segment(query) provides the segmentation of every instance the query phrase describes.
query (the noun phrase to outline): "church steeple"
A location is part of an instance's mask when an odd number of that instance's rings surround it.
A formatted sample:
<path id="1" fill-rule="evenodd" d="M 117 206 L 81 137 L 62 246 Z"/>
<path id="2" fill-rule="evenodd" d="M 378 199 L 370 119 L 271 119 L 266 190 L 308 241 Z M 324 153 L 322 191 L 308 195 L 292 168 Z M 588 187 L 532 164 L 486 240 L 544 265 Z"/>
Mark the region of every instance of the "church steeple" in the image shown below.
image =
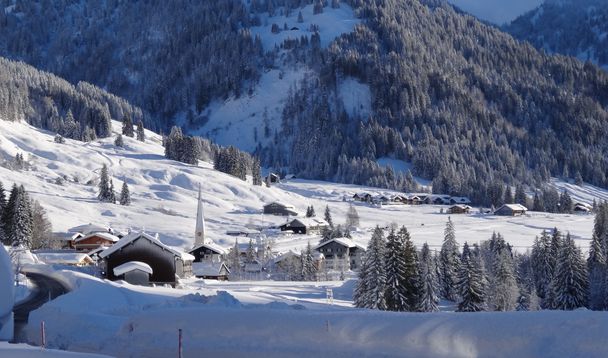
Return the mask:
<path id="1" fill-rule="evenodd" d="M 197 210 L 196 226 L 195 233 L 195 247 L 201 245 L 205 243 L 205 231 L 204 210 L 203 203 L 201 193 L 201 187 L 199 183 L 198 205 Z"/>

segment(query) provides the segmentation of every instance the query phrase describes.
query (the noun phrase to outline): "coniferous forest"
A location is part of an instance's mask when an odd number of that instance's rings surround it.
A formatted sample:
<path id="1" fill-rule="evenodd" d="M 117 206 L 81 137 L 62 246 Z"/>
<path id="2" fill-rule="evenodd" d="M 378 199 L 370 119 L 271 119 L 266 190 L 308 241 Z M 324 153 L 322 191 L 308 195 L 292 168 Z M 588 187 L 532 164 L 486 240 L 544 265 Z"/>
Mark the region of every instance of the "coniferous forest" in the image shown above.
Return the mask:
<path id="1" fill-rule="evenodd" d="M 66 78 L 69 82 L 87 81 L 125 98 L 137 107 L 84 83 L 62 90 L 19 73 L 32 71 L 20 64 L 4 61 L 12 70 L 2 90 L 8 93 L 16 78 L 25 82 L 16 95 L 4 101 L 12 105 L 7 119 L 23 119 L 73 138 L 87 139 L 108 136 L 108 120 L 131 116 L 134 124 L 143 119 L 147 127 L 166 132 L 184 115 L 193 129 L 206 119 L 200 114 L 213 99 L 247 95 L 254 88 L 262 72 L 282 64 L 302 66 L 312 71 L 305 81 L 292 88 L 283 111 L 281 126 L 273 141 L 255 151 L 262 165 L 305 177 L 413 191 L 417 189 L 412 176 L 432 179 L 434 192 L 467 196 L 480 205 L 493 205 L 495 187 L 520 186 L 530 189 L 540 188 L 552 176 L 579 180 L 606 187 L 608 164 L 604 138 L 608 132 L 608 75 L 596 66 L 567 57 L 547 55 L 470 16 L 459 13 L 444 1 L 351 0 L 342 2 L 351 6 L 362 23 L 324 48 L 320 46 L 320 35 L 312 26 L 310 36 L 285 42 L 281 47 L 263 49 L 259 38 L 252 37 L 250 29 L 261 24 L 261 15 L 289 13 L 313 1 L 285 0 L 253 0 L 248 4 L 235 0 L 200 2 L 183 0 L 169 4 L 157 1 L 101 2 L 85 0 L 17 2 L 12 11 L 0 14 L 0 54 L 26 62 Z M 370 86 L 373 113 L 365 118 L 347 114 L 336 92 L 337 85 L 348 76 Z M 412 173 L 396 173 L 377 164 L 376 159 L 386 156 L 412 163 Z M 341 3 L 315 2 L 316 13 Z M 191 151 L 179 160 L 192 162 Z"/>

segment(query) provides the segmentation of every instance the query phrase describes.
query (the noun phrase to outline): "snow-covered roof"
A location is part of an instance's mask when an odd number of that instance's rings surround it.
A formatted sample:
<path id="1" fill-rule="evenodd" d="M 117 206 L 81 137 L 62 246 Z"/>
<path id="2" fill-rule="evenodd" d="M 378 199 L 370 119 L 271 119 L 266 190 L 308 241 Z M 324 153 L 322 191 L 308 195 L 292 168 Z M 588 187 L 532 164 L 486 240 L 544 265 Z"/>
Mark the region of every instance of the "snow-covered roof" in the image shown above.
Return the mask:
<path id="1" fill-rule="evenodd" d="M 462 204 L 456 204 L 450 207 L 451 208 L 460 208 L 464 210 L 469 209 L 471 209 L 471 206 Z"/>
<path id="2" fill-rule="evenodd" d="M 112 229 L 109 227 L 107 227 L 90 223 L 88 224 L 82 225 L 69 229 L 68 232 L 73 233 L 80 233 L 84 235 L 87 235 L 91 233 L 102 232 L 112 232 Z"/>
<path id="3" fill-rule="evenodd" d="M 505 207 L 513 211 L 527 211 L 528 209 L 524 206 L 520 204 L 504 204 L 495 211 L 497 211 Z"/>
<path id="4" fill-rule="evenodd" d="M 451 197 L 451 199 L 449 200 L 456 202 L 454 203 L 467 204 L 471 203 L 471 200 L 469 198 L 465 197 Z"/>
<path id="5" fill-rule="evenodd" d="M 287 209 L 294 209 L 296 208 L 292 205 L 283 203 L 284 202 L 275 201 L 274 202 L 264 205 L 265 207 L 267 206 L 274 205 L 278 205 L 283 207 Z"/>
<path id="6" fill-rule="evenodd" d="M 137 261 L 130 261 L 118 266 L 113 269 L 114 276 L 120 276 L 126 273 L 131 272 L 137 270 L 147 273 L 151 275 L 153 274 L 152 268 L 147 264 L 143 262 Z"/>
<path id="7" fill-rule="evenodd" d="M 119 241 L 120 239 L 116 236 L 108 232 L 93 232 L 81 237 L 74 240 L 75 243 L 86 240 L 92 237 L 100 237 L 106 239 L 115 243 Z"/>
<path id="8" fill-rule="evenodd" d="M 195 276 L 218 276 L 221 272 L 223 267 L 229 274 L 229 270 L 224 262 L 219 262 L 215 263 L 209 262 L 194 262 L 192 265 L 192 271 Z"/>
<path id="9" fill-rule="evenodd" d="M 193 261 L 195 258 L 191 255 L 182 251 L 169 246 L 163 243 L 156 237 L 150 235 L 144 232 L 136 233 L 134 232 L 122 238 L 115 244 L 106 250 L 102 251 L 99 255 L 102 259 L 110 255 L 128 245 L 138 239 L 142 238 L 147 240 L 172 253 L 184 261 Z"/>
<path id="10" fill-rule="evenodd" d="M 307 227 L 325 226 L 329 226 L 329 225 L 325 220 L 314 217 L 309 217 L 311 218 L 300 218 L 292 220 L 289 224 L 290 225 L 291 225 L 297 222 Z"/>
<path id="11" fill-rule="evenodd" d="M 576 207 L 577 206 L 586 208 L 590 210 L 594 209 L 593 208 L 593 206 L 589 204 L 581 202 L 576 202 L 574 206 Z"/>
<path id="12" fill-rule="evenodd" d="M 58 264 L 73 265 L 90 264 L 94 262 L 91 257 L 84 253 L 70 252 L 61 253 L 57 252 L 45 252 L 43 253 L 36 253 L 37 258 L 47 264 Z"/>
<path id="13" fill-rule="evenodd" d="M 358 248 L 365 249 L 364 247 L 356 243 L 352 240 L 347 238 L 334 238 L 327 241 L 321 243 L 314 248 L 316 250 L 330 243 L 335 242 L 341 245 L 349 248 L 353 248 L 357 247 Z"/>
<path id="14" fill-rule="evenodd" d="M 294 258 L 299 258 L 300 256 L 301 255 L 292 251 L 289 251 L 273 259 L 273 263 L 275 264 L 283 261 L 287 259 Z"/>
<path id="15" fill-rule="evenodd" d="M 216 252 L 221 255 L 225 255 L 227 252 L 226 250 L 215 243 L 211 241 L 206 241 L 206 242 L 200 245 L 196 246 L 188 252 L 192 252 L 199 249 L 199 248 L 204 247 L 215 252 Z"/>

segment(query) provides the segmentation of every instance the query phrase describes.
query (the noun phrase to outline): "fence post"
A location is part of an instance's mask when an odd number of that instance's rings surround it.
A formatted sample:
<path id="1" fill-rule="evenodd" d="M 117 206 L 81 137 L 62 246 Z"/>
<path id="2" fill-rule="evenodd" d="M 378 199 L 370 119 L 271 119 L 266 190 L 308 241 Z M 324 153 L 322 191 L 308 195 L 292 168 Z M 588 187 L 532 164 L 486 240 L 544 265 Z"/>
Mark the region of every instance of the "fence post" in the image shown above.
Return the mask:
<path id="1" fill-rule="evenodd" d="M 46 346 L 46 337 L 45 326 L 45 322 L 43 321 L 41 321 L 41 347 L 44 349 Z"/>
<path id="2" fill-rule="evenodd" d="M 178 332 L 178 358 L 182 358 L 183 357 L 183 353 L 182 336 L 182 329 L 179 329 Z"/>

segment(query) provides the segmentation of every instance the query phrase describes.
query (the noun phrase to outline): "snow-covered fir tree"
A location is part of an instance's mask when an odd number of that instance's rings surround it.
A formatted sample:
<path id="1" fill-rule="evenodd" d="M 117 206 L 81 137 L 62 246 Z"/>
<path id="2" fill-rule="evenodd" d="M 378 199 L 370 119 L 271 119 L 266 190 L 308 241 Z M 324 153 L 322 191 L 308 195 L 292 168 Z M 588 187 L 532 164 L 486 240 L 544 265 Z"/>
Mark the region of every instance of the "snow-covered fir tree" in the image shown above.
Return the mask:
<path id="1" fill-rule="evenodd" d="M 546 231 L 542 231 L 541 236 L 535 239 L 531 255 L 531 263 L 532 267 L 534 284 L 536 292 L 540 300 L 541 308 L 549 308 L 550 305 L 548 300 L 550 299 L 551 295 L 549 295 L 551 282 L 553 278 L 553 271 L 551 255 L 551 239 L 549 235 Z"/>
<path id="2" fill-rule="evenodd" d="M 458 297 L 458 293 L 456 288 L 460 267 L 460 256 L 456 239 L 454 225 L 449 217 L 444 232 L 444 239 L 440 253 L 440 260 L 441 274 L 440 278 L 441 282 L 441 295 L 445 298 L 452 301 L 456 301 Z"/>
<path id="3" fill-rule="evenodd" d="M 402 227 L 396 235 L 400 238 L 398 239 L 404 243 L 405 282 L 405 295 L 408 311 L 415 311 L 418 309 L 420 297 L 420 284 L 421 280 L 420 276 L 418 255 L 415 247 L 406 228 Z"/>
<path id="4" fill-rule="evenodd" d="M 109 176 L 108 168 L 106 164 L 103 164 L 100 174 L 100 179 L 98 187 L 99 189 L 98 195 L 98 199 L 102 202 L 113 202 L 114 196 L 113 189 L 111 186 L 111 180 Z"/>
<path id="5" fill-rule="evenodd" d="M 315 263 L 314 258 L 313 251 L 309 241 L 306 248 L 301 254 L 302 264 L 302 274 L 303 280 L 308 281 L 316 281 L 317 277 L 318 269 Z"/>
<path id="6" fill-rule="evenodd" d="M 390 311 L 405 311 L 409 310 L 407 299 L 406 271 L 405 252 L 405 244 L 403 235 L 397 235 L 395 228 L 393 226 L 387 236 L 386 245 L 386 255 L 385 259 L 386 275 L 386 291 L 385 295 L 386 309 Z"/>
<path id="7" fill-rule="evenodd" d="M 263 180 L 261 174 L 261 170 L 260 161 L 258 157 L 254 157 L 252 165 L 252 181 L 253 185 L 260 186 L 263 184 Z"/>
<path id="8" fill-rule="evenodd" d="M 438 293 L 439 291 L 435 259 L 433 256 L 427 243 L 424 243 L 420 254 L 419 270 L 420 272 L 420 296 L 419 300 L 418 311 L 423 312 L 435 312 L 439 310 L 438 306 L 439 300 Z"/>
<path id="9" fill-rule="evenodd" d="M 314 208 L 312 205 L 311 205 L 307 207 L 306 216 L 308 218 L 315 217 L 316 215 Z"/>
<path id="10" fill-rule="evenodd" d="M 120 205 L 127 206 L 131 205 L 131 201 L 130 192 L 126 181 L 123 181 L 123 184 L 121 190 L 119 201 Z"/>
<path id="11" fill-rule="evenodd" d="M 5 243 L 6 238 L 5 231 L 5 224 L 4 226 L 5 218 L 5 212 L 7 204 L 6 195 L 6 193 L 3 185 L 1 181 L 0 183 L 0 243 Z"/>
<path id="12" fill-rule="evenodd" d="M 32 214 L 30 200 L 24 187 L 22 186 L 16 187 L 17 193 L 13 203 L 11 223 L 10 231 L 8 233 L 8 239 L 13 246 L 20 246 L 30 249 L 32 242 Z"/>
<path id="13" fill-rule="evenodd" d="M 235 239 L 235 243 L 230 252 L 228 256 L 228 265 L 230 272 L 231 279 L 236 279 L 236 280 L 240 279 L 242 266 L 241 265 L 241 255 L 238 242 L 238 239 Z"/>
<path id="14" fill-rule="evenodd" d="M 588 280 L 585 262 L 582 256 L 580 249 L 576 247 L 569 233 L 563 241 L 560 246 L 555 275 L 551 285 L 553 293 L 552 309 L 573 310 L 587 305 L 588 289 Z"/>
<path id="15" fill-rule="evenodd" d="M 493 310 L 500 311 L 510 311 L 515 309 L 518 296 L 518 290 L 515 273 L 515 269 L 512 254 L 510 249 L 500 234 L 495 233 L 491 239 L 492 259 L 490 301 Z"/>
<path id="16" fill-rule="evenodd" d="M 479 251 L 473 252 L 470 250 L 469 245 L 465 242 L 463 249 L 458 281 L 457 286 L 460 297 L 457 310 L 460 312 L 477 312 L 487 310 L 486 299 L 486 294 L 485 273 L 483 269 L 483 265 Z"/>
<path id="17" fill-rule="evenodd" d="M 368 245 L 359 274 L 359 279 L 355 290 L 354 299 L 356 307 L 385 310 L 386 306 L 385 291 L 386 293 L 386 275 L 384 257 L 386 248 L 384 234 L 383 230 L 377 226 L 374 231 Z"/>
<path id="18" fill-rule="evenodd" d="M 124 147 L 124 142 L 122 134 L 118 134 L 114 142 L 115 146 L 120 147 L 120 148 Z"/>
<path id="19" fill-rule="evenodd" d="M 324 216 L 324 220 L 329 224 L 329 228 L 332 229 L 334 228 L 334 225 L 330 209 L 328 205 L 327 205 L 325 209 Z"/>
<path id="20" fill-rule="evenodd" d="M 123 119 L 122 128 L 122 134 L 132 138 L 133 136 L 134 138 L 134 131 L 133 122 L 130 116 L 126 115 Z"/>
<path id="21" fill-rule="evenodd" d="M 142 120 L 140 119 L 137 124 L 137 134 L 136 132 L 137 139 L 138 141 L 145 142 L 145 130 L 144 125 Z"/>
<path id="22" fill-rule="evenodd" d="M 52 226 L 51 222 L 49 221 L 45 210 L 38 201 L 32 200 L 30 204 L 32 216 L 32 230 L 31 249 L 35 249 L 50 248 L 53 235 Z"/>

